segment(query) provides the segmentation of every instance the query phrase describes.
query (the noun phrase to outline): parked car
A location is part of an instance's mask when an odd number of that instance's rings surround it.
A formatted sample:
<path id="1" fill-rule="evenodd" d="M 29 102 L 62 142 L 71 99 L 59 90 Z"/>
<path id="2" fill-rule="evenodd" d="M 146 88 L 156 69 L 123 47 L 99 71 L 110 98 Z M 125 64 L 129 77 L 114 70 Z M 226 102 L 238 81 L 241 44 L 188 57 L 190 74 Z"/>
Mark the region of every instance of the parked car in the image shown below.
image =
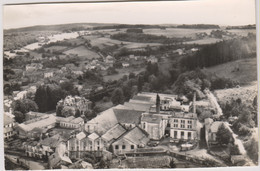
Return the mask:
<path id="1" fill-rule="evenodd" d="M 159 145 L 159 142 L 148 142 L 147 145 L 151 147 L 155 147 Z"/>

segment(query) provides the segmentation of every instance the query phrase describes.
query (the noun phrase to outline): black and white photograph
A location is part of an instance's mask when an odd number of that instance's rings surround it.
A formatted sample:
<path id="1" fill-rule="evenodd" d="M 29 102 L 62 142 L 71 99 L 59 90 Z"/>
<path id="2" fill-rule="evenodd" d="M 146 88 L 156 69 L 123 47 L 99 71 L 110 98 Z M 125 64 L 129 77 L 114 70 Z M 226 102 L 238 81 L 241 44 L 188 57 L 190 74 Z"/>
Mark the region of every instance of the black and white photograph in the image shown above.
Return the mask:
<path id="1" fill-rule="evenodd" d="M 52 1 L 29 1 L 10 3 L 6 0 L 2 6 L 2 75 L 2 129 L 3 169 L 8 170 L 92 169 L 147 169 L 218 168 L 237 167 L 250 168 L 259 166 L 258 67 L 257 22 L 256 0 L 189 0 L 167 1 Z"/>

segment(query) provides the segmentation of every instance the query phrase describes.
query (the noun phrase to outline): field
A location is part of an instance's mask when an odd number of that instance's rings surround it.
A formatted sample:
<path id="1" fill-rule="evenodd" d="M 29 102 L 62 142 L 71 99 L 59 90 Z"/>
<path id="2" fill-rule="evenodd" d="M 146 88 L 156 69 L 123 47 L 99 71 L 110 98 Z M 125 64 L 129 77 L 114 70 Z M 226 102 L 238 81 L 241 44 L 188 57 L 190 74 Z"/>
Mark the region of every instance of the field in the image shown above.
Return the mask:
<path id="1" fill-rule="evenodd" d="M 230 78 L 236 81 L 239 81 L 240 85 L 250 84 L 251 82 L 256 81 L 257 81 L 257 59 L 255 58 L 246 58 L 248 59 L 243 59 L 223 64 L 208 68 L 204 69 L 207 71 L 205 72 L 211 72 L 209 73 L 215 74 L 220 77 Z"/>
<path id="2" fill-rule="evenodd" d="M 64 52 L 64 53 L 68 55 L 70 54 L 74 54 L 80 56 L 78 57 L 83 57 L 88 59 L 99 58 L 100 56 L 96 53 L 87 49 L 87 48 L 83 46 L 79 46 L 79 47 L 74 48 Z"/>
<path id="3" fill-rule="evenodd" d="M 237 88 L 233 88 L 218 90 L 217 89 L 214 93 L 219 101 L 223 103 L 227 103 L 226 102 L 231 100 L 232 98 L 235 99 L 239 98 L 243 100 L 241 101 L 247 104 L 247 105 L 251 105 L 253 102 L 254 97 L 257 95 L 257 82 L 255 82 L 250 85 L 245 86 Z"/>
<path id="4" fill-rule="evenodd" d="M 247 33 L 252 33 L 256 34 L 256 30 L 250 29 L 230 29 L 232 30 L 227 30 L 228 32 L 241 36 L 246 36 L 249 34 Z"/>
<path id="5" fill-rule="evenodd" d="M 185 42 L 183 43 L 190 44 L 197 44 L 201 45 L 208 44 L 212 44 L 220 41 L 223 39 L 213 38 L 204 38 L 206 39 L 202 39 L 190 41 Z"/>
<path id="6" fill-rule="evenodd" d="M 51 52 L 60 51 L 67 49 L 67 47 L 65 46 L 52 46 L 44 49 L 46 50 L 50 50 Z"/>
<path id="7" fill-rule="evenodd" d="M 101 49 L 107 46 L 120 45 L 129 49 L 143 48 L 147 46 L 147 45 L 152 46 L 158 46 L 162 44 L 158 43 L 142 43 L 130 42 L 122 41 L 111 39 L 108 37 L 92 36 L 84 36 L 84 38 L 90 40 L 92 46 L 96 46 L 100 48 Z M 123 45 L 120 44 L 123 43 Z"/>
<path id="8" fill-rule="evenodd" d="M 145 70 L 144 68 L 130 68 L 132 67 L 128 68 L 118 69 L 117 68 L 118 74 L 110 75 L 105 75 L 103 78 L 105 82 L 106 80 L 106 82 L 110 80 L 113 81 L 113 80 L 117 80 L 121 79 L 124 75 L 127 75 L 128 76 L 130 72 L 137 74 Z"/>
<path id="9" fill-rule="evenodd" d="M 177 37 L 179 38 L 186 37 L 196 38 L 196 33 L 202 33 L 204 32 L 208 34 L 213 30 L 211 29 L 191 29 L 175 28 L 167 28 L 166 30 L 158 29 L 145 29 L 142 31 L 146 34 L 161 35 L 172 38 Z"/>

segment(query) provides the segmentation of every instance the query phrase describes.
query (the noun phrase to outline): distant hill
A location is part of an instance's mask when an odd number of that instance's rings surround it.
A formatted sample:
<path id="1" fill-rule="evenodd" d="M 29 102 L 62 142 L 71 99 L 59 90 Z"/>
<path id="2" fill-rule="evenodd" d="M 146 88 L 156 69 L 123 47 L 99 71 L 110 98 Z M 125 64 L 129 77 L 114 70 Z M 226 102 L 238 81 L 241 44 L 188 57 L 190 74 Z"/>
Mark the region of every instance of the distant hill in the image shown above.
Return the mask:
<path id="1" fill-rule="evenodd" d="M 26 27 L 12 29 L 8 29 L 4 30 L 4 34 L 8 33 L 21 32 L 41 31 L 60 31 L 67 30 L 75 28 L 93 28 L 93 27 L 114 25 L 113 23 L 109 24 L 103 23 L 69 23 L 71 24 L 67 24 L 51 25 L 41 25 Z"/>

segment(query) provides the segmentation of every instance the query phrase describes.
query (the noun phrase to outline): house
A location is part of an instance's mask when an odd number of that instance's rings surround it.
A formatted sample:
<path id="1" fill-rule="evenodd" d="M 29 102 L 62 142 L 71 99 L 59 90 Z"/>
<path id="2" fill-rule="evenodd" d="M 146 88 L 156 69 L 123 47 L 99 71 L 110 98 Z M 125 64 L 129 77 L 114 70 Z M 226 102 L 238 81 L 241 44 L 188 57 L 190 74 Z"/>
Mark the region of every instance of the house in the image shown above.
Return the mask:
<path id="1" fill-rule="evenodd" d="M 197 114 L 193 113 L 176 112 L 175 111 L 169 119 L 170 129 L 170 137 L 177 141 L 181 140 L 188 141 L 198 140 L 197 131 Z"/>
<path id="2" fill-rule="evenodd" d="M 158 63 L 158 58 L 155 57 L 155 56 L 151 56 L 147 58 L 147 62 L 151 62 L 152 64 L 157 63 Z"/>
<path id="3" fill-rule="evenodd" d="M 38 118 L 45 116 L 46 116 L 48 115 L 44 113 L 29 111 L 31 112 L 26 113 L 25 116 L 25 121 L 27 121 Z"/>
<path id="4" fill-rule="evenodd" d="M 127 67 L 131 66 L 130 65 L 129 63 L 123 62 L 122 65 L 124 68 Z"/>
<path id="5" fill-rule="evenodd" d="M 176 49 L 178 50 L 174 50 L 173 53 L 177 53 L 175 54 L 181 55 L 185 54 L 184 50 L 185 52 L 185 49 Z"/>
<path id="6" fill-rule="evenodd" d="M 43 65 L 40 63 L 30 63 L 32 64 L 27 64 L 26 67 L 26 71 L 29 72 L 33 72 L 39 70 L 43 68 Z"/>
<path id="7" fill-rule="evenodd" d="M 44 74 L 44 78 L 52 78 L 54 76 L 54 72 L 45 72 Z"/>
<path id="8" fill-rule="evenodd" d="M 78 158 L 82 157 L 82 152 L 83 154 L 86 150 L 87 146 L 86 134 L 83 132 L 79 132 L 79 133 L 72 135 L 71 138 L 68 139 L 67 144 L 68 155 L 72 158 Z"/>
<path id="9" fill-rule="evenodd" d="M 66 144 L 63 142 L 61 142 L 57 147 L 55 150 L 55 153 L 54 153 L 48 157 L 48 165 L 50 169 L 59 169 L 64 168 L 61 166 L 68 166 L 72 164 L 72 162 L 68 156 L 67 147 L 66 149 Z"/>
<path id="10" fill-rule="evenodd" d="M 123 134 L 127 131 L 126 130 L 122 125 L 118 123 L 119 124 L 117 124 L 106 132 L 106 133 L 101 136 L 102 140 L 103 138 L 104 143 L 104 147 L 108 150 L 109 150 L 109 148 L 112 142 L 116 140 L 118 138 Z"/>
<path id="11" fill-rule="evenodd" d="M 76 112 L 79 112 L 80 116 L 81 115 L 85 113 L 89 110 L 91 109 L 92 103 L 92 102 L 84 98 L 85 97 L 73 96 L 69 95 L 64 99 L 60 100 L 57 104 L 56 109 L 57 114 L 58 112 L 62 114 L 59 115 L 67 117 L 72 115 L 72 116 L 76 115 Z M 64 108 L 68 108 L 68 110 L 63 110 Z M 70 111 L 72 112 L 69 112 Z"/>
<path id="12" fill-rule="evenodd" d="M 24 90 L 25 91 L 14 91 L 13 94 L 14 98 L 12 99 L 17 100 L 21 100 L 26 98 L 27 96 L 27 94 L 28 92 Z"/>
<path id="13" fill-rule="evenodd" d="M 205 136 L 206 142 L 208 146 L 216 145 L 218 144 L 217 140 L 217 136 L 216 135 L 219 128 L 222 124 L 225 126 L 227 126 L 223 123 L 225 122 L 219 121 L 215 121 L 214 123 L 213 119 L 209 118 L 206 118 L 205 121 Z"/>
<path id="14" fill-rule="evenodd" d="M 43 159 L 45 157 L 43 153 L 42 148 L 38 142 L 36 141 L 31 141 L 23 143 L 23 147 L 25 151 L 25 155 L 28 157 L 36 158 L 39 159 Z"/>
<path id="15" fill-rule="evenodd" d="M 88 135 L 87 140 L 87 150 L 90 151 L 102 151 L 104 148 L 104 142 L 101 137 L 100 135 L 95 132 L 91 133 L 93 134 Z"/>
<path id="16" fill-rule="evenodd" d="M 4 139 L 9 139 L 16 134 L 15 133 L 15 132 L 13 128 L 14 128 L 15 123 L 14 119 L 4 113 L 4 131 L 3 129 L 4 135 Z"/>
<path id="17" fill-rule="evenodd" d="M 42 128 L 43 130 L 47 130 L 51 128 L 55 127 L 56 119 L 57 118 L 53 115 L 52 114 L 48 115 L 44 115 L 44 116 L 29 120 L 22 123 L 18 125 L 15 129 L 17 131 L 17 135 L 21 138 L 26 138 L 31 136 L 31 131 L 35 128 Z"/>
<path id="18" fill-rule="evenodd" d="M 166 125 L 164 122 L 163 117 L 159 115 L 146 113 L 143 113 L 141 119 L 141 128 L 146 131 L 149 135 L 149 138 L 153 140 L 160 140 L 163 136 L 165 131 Z"/>
<path id="19" fill-rule="evenodd" d="M 105 63 L 111 66 L 112 67 L 115 61 L 114 57 L 113 57 L 109 55 L 105 58 Z"/>
<path id="20" fill-rule="evenodd" d="M 80 117 L 75 118 L 76 117 L 72 116 L 66 118 L 60 117 L 58 118 L 57 116 L 57 123 L 59 123 L 59 126 L 62 128 L 72 128 L 76 129 L 81 128 L 84 124 L 84 120 Z"/>
<path id="21" fill-rule="evenodd" d="M 114 154 L 123 154 L 129 152 L 133 152 L 135 149 L 144 147 L 148 142 L 149 140 L 148 135 L 149 137 L 148 133 L 141 129 L 141 128 L 137 126 L 129 130 L 118 138 L 117 140 L 112 143 L 113 151 Z"/>

